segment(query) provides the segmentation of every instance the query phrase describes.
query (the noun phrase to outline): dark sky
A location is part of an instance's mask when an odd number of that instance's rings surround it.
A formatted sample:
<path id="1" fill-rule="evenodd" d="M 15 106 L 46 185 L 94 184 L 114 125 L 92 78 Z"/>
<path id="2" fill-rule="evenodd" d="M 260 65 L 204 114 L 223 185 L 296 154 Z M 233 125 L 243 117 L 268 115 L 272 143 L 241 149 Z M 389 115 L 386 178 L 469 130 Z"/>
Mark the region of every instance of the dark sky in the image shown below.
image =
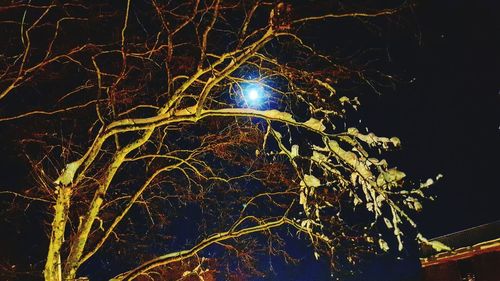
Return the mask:
<path id="1" fill-rule="evenodd" d="M 388 41 L 394 62 L 406 72 L 410 79 L 415 78 L 414 82 L 398 88 L 396 92 L 376 97 L 366 106 L 366 121 L 373 131 L 398 135 L 403 143 L 403 149 L 394 156 L 397 163 L 414 178 L 432 177 L 441 172 L 445 177 L 432 188 L 432 193 L 438 198 L 433 202 L 427 202 L 421 215 L 417 217 L 421 233 L 431 238 L 500 219 L 497 190 L 500 186 L 498 178 L 500 150 L 500 49 L 500 25 L 496 13 L 500 7 L 495 1 L 423 1 L 416 10 L 416 22 L 421 36 L 397 34 Z M 386 280 L 410 280 L 417 277 L 405 276 L 401 269 L 415 270 L 414 257 L 410 255 L 404 262 L 388 261 L 374 262 L 358 280 L 376 280 L 368 277 L 380 265 L 393 275 Z M 384 276 L 376 273 L 370 276 Z"/>
<path id="2" fill-rule="evenodd" d="M 404 68 L 410 77 L 415 79 L 413 83 L 400 87 L 396 92 L 380 96 L 367 106 L 367 123 L 372 116 L 377 122 L 370 126 L 375 131 L 399 135 L 403 143 L 403 149 L 397 156 L 401 166 L 412 175 L 422 178 L 435 176 L 439 172 L 445 177 L 432 189 L 437 196 L 437 201 L 428 203 L 419 219 L 421 230 L 430 237 L 441 235 L 500 219 L 495 191 L 499 186 L 498 178 L 500 150 L 500 54 L 500 25 L 495 13 L 500 7 L 495 1 L 478 1 L 473 4 L 468 1 L 426 1 L 416 9 L 416 19 L 421 35 L 420 42 L 400 35 L 391 42 L 395 63 Z"/>
<path id="3" fill-rule="evenodd" d="M 402 141 L 403 149 L 391 155 L 392 160 L 414 180 L 424 179 L 441 174 L 445 176 L 433 186 L 430 193 L 436 197 L 435 201 L 424 202 L 424 211 L 416 217 L 421 232 L 429 238 L 443 235 L 500 219 L 498 204 L 500 141 L 500 24 L 497 13 L 500 9 L 500 5 L 495 1 L 445 1 L 421 1 L 415 10 L 413 23 L 403 23 L 390 32 L 380 35 L 387 45 L 387 52 L 396 71 L 405 82 L 398 84 L 395 91 L 386 91 L 381 95 L 371 94 L 364 97 L 362 122 L 379 135 L 398 136 Z M 349 280 L 388 281 L 419 280 L 418 252 L 412 249 L 399 254 L 404 259 L 397 259 L 396 255 L 376 258 L 366 263 L 361 269 L 362 273 Z M 306 273 L 289 268 L 283 269 L 283 280 L 328 280 L 327 273 L 321 270 L 321 265 L 304 262 L 310 270 Z"/>

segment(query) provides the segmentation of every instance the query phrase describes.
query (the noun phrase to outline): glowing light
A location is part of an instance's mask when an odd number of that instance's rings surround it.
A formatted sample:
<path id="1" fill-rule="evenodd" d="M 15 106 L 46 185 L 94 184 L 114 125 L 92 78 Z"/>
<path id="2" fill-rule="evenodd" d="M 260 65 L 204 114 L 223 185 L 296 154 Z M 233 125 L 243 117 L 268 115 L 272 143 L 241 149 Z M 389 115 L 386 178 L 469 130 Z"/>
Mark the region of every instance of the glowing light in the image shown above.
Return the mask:
<path id="1" fill-rule="evenodd" d="M 251 100 L 257 100 L 260 96 L 259 91 L 256 89 L 252 89 L 250 90 L 249 90 L 248 94 L 248 98 Z"/>
<path id="2" fill-rule="evenodd" d="M 243 88 L 243 95 L 246 103 L 250 106 L 260 106 L 265 96 L 263 87 L 261 85 L 255 84 L 250 84 Z"/>

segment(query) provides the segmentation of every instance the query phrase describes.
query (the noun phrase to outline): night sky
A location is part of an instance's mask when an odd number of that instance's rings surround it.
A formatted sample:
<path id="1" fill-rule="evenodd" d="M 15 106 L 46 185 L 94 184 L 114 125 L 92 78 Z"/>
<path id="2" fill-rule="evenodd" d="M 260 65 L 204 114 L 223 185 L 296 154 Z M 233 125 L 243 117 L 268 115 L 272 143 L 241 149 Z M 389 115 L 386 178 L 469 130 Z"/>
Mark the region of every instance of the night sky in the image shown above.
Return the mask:
<path id="1" fill-rule="evenodd" d="M 390 155 L 394 164 L 406 172 L 413 179 L 424 179 L 441 174 L 445 176 L 433 186 L 430 192 L 436 200 L 424 202 L 424 209 L 416 218 L 421 232 L 429 239 L 500 219 L 498 203 L 500 144 L 500 51 L 500 26 L 497 13 L 500 9 L 500 5 L 495 1 L 447 1 L 422 1 L 415 10 L 413 31 L 408 31 L 408 24 L 381 35 L 379 39 L 385 41 L 392 65 L 404 83 L 398 84 L 394 91 L 385 91 L 382 95 L 370 94 L 363 96 L 361 113 L 363 125 L 380 135 L 395 135 L 401 138 L 403 149 Z M 348 280 L 419 280 L 420 276 L 417 250 L 413 248 L 384 257 L 375 258 L 362 266 L 362 273 Z M 327 272 L 321 271 L 321 265 L 306 262 L 305 266 L 313 269 L 306 272 L 288 267 L 282 273 L 285 278 L 275 280 L 327 280 Z"/>
<path id="2" fill-rule="evenodd" d="M 495 13 L 500 7 L 495 1 L 472 2 L 468 1 L 426 1 L 415 11 L 419 34 L 415 37 L 409 34 L 396 34 L 388 40 L 393 61 L 407 73 L 410 83 L 400 87 L 394 92 L 375 97 L 366 108 L 365 120 L 374 131 L 386 134 L 394 133 L 400 137 L 403 143 L 403 150 L 393 155 L 401 168 L 417 178 L 423 178 L 441 173 L 445 176 L 431 189 L 437 200 L 425 203 L 423 212 L 417 218 L 421 232 L 430 238 L 451 233 L 500 219 L 497 190 L 500 186 L 498 178 L 500 150 L 500 57 L 500 25 Z M 384 262 L 390 272 L 401 270 L 401 262 Z M 409 270 L 414 269 L 414 253 L 410 253 L 403 265 Z M 417 277 L 404 277 L 404 273 L 394 273 L 391 280 L 412 280 Z M 358 280 L 385 280 L 373 278 L 368 274 Z"/>
<path id="3" fill-rule="evenodd" d="M 397 34 L 388 40 L 393 60 L 408 76 L 408 85 L 398 87 L 395 92 L 376 97 L 366 107 L 366 121 L 374 131 L 387 134 L 393 133 L 399 136 L 403 143 L 403 150 L 393 155 L 401 168 L 416 178 L 423 178 L 441 173 L 445 176 L 431 189 L 437 200 L 425 203 L 423 212 L 417 218 L 421 233 L 431 238 L 487 223 L 500 219 L 498 204 L 498 178 L 500 150 L 500 49 L 500 23 L 495 13 L 500 7 L 496 1 L 473 1 L 427 1 L 417 8 L 415 17 L 418 24 L 418 36 Z M 409 253 L 404 262 L 384 260 L 383 265 L 392 273 L 391 280 L 419 280 L 401 272 L 401 267 L 419 274 L 414 265 L 415 253 Z M 357 280 L 381 280 L 367 274 Z M 377 267 L 379 263 L 375 261 L 367 272 Z"/>
<path id="4" fill-rule="evenodd" d="M 500 24 L 498 13 L 500 6 L 496 1 L 466 1 L 443 0 L 439 1 L 420 1 L 409 20 L 395 25 L 388 31 L 374 35 L 372 31 L 367 31 L 387 46 L 383 53 L 390 59 L 391 68 L 400 81 L 395 88 L 384 91 L 383 95 L 368 92 L 363 95 L 360 116 L 363 125 L 380 136 L 397 136 L 402 140 L 403 149 L 389 154 L 393 164 L 405 171 L 410 178 L 417 182 L 441 174 L 445 176 L 432 187 L 431 194 L 436 197 L 436 201 L 425 201 L 423 212 L 415 217 L 421 231 L 428 239 L 500 219 L 497 190 L 500 186 L 498 178 L 500 169 Z M 418 252 L 410 246 L 402 253 L 397 253 L 367 261 L 360 269 L 360 274 L 348 280 L 419 280 Z M 286 266 L 278 261 L 271 261 L 275 274 L 264 280 L 316 281 L 330 280 L 330 272 L 327 265 L 314 260 L 305 247 L 297 246 L 296 253 L 306 253 L 299 267 Z M 0 164 L 0 175 L 3 183 L 1 188 L 22 185 L 14 180 L 13 171 L 26 169 L 15 162 L 15 156 L 7 154 Z M 14 241 L 16 231 L 9 231 L 7 241 Z"/>
<path id="5" fill-rule="evenodd" d="M 419 219 L 421 230 L 430 237 L 434 237 L 500 219 L 495 191 L 499 186 L 498 176 L 500 149 L 500 86 L 499 23 L 494 15 L 500 6 L 493 1 L 485 1 L 481 4 L 472 4 L 468 1 L 438 1 L 423 4 L 417 9 L 416 18 L 421 36 L 418 41 L 400 35 L 391 42 L 395 63 L 402 67 L 415 82 L 399 88 L 396 92 L 374 98 L 373 102 L 367 107 L 366 122 L 371 123 L 370 118 L 375 117 L 371 128 L 382 133 L 394 133 L 402 138 L 403 150 L 395 155 L 405 170 L 420 178 L 441 173 L 445 176 L 433 189 L 437 197 L 437 201 L 428 203 Z"/>

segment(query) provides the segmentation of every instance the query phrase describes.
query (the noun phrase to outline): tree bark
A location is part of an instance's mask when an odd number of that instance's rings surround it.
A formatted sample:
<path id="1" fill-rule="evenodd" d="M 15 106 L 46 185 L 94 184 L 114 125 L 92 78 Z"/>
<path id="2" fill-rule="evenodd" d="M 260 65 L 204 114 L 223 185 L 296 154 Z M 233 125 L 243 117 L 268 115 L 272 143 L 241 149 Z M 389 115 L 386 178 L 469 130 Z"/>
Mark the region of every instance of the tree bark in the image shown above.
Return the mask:
<path id="1" fill-rule="evenodd" d="M 44 277 L 46 281 L 62 281 L 61 258 L 60 251 L 64 238 L 65 229 L 72 191 L 70 187 L 63 187 L 59 189 L 57 199 L 54 208 L 55 212 L 53 221 L 48 254 L 44 272 Z"/>

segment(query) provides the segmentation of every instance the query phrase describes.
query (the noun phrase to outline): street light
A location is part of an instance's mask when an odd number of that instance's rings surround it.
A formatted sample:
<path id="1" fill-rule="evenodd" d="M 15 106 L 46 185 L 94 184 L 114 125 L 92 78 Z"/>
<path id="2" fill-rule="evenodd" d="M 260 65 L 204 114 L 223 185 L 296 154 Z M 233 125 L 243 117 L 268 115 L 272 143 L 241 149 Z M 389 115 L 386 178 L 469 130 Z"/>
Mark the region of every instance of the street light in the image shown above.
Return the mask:
<path id="1" fill-rule="evenodd" d="M 260 96 L 260 92 L 256 89 L 251 89 L 248 91 L 248 95 L 247 95 L 249 100 L 254 101 L 258 100 Z"/>
<path id="2" fill-rule="evenodd" d="M 258 107 L 261 103 L 264 97 L 264 90 L 262 86 L 258 84 L 250 84 L 243 87 L 243 94 L 246 104 L 253 107 Z"/>

